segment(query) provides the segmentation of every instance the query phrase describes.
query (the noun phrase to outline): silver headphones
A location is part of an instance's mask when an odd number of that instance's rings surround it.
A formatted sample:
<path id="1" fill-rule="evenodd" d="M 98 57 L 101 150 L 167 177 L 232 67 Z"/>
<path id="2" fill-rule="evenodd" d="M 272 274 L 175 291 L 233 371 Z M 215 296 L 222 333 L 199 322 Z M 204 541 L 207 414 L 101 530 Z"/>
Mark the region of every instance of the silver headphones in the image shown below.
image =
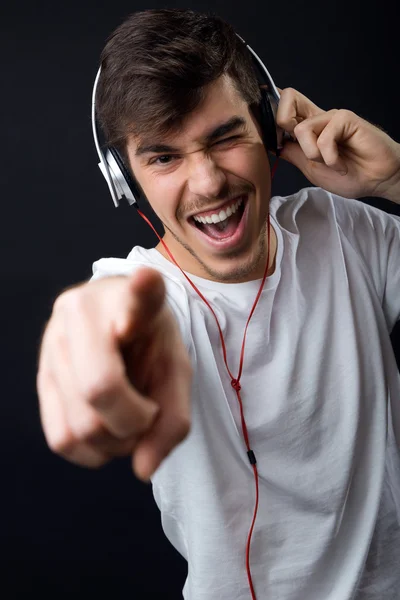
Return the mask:
<path id="1" fill-rule="evenodd" d="M 98 165 L 108 185 L 115 207 L 119 207 L 120 199 L 125 198 L 130 205 L 135 205 L 143 195 L 142 190 L 124 163 L 120 154 L 115 147 L 109 146 L 103 152 L 99 142 L 99 129 L 96 117 L 96 107 L 95 103 L 97 86 L 101 72 L 101 65 L 95 79 L 92 95 L 92 109 L 91 114 L 93 135 L 96 148 L 100 161 Z M 262 98 L 259 106 L 260 110 L 260 123 L 263 134 L 265 147 L 279 156 L 279 152 L 282 148 L 284 140 L 288 139 L 293 140 L 289 133 L 276 125 L 276 117 L 280 96 L 277 88 L 265 65 L 252 49 L 240 36 L 236 34 L 246 46 L 251 54 L 260 85 L 265 86 L 261 88 Z"/>

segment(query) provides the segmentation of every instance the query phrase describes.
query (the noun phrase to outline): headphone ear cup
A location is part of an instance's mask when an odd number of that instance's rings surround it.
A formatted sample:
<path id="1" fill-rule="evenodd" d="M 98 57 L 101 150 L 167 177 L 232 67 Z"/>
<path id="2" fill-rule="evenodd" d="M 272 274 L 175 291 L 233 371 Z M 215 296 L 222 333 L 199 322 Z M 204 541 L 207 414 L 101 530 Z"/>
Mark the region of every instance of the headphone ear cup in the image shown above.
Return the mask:
<path id="1" fill-rule="evenodd" d="M 274 114 L 268 92 L 265 88 L 261 87 L 261 100 L 258 106 L 260 124 L 263 134 L 263 139 L 266 149 L 273 152 L 277 156 L 279 155 L 277 138 L 277 132 Z"/>
<path id="2" fill-rule="evenodd" d="M 144 195 L 138 183 L 127 168 L 119 151 L 114 146 L 109 146 L 108 149 L 115 161 L 120 172 L 120 177 L 117 175 L 117 181 L 119 186 L 123 191 L 125 196 L 130 204 L 131 204 L 144 198 Z"/>

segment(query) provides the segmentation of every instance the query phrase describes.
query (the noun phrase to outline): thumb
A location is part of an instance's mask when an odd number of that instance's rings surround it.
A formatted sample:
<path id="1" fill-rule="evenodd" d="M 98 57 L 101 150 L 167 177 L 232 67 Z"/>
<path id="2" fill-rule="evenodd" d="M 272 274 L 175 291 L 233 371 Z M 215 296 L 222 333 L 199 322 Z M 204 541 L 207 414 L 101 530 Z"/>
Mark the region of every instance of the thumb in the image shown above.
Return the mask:
<path id="1" fill-rule="evenodd" d="M 280 152 L 279 157 L 289 162 L 304 172 L 304 169 L 308 161 L 308 160 L 301 147 L 297 142 L 286 141 L 283 147 Z"/>

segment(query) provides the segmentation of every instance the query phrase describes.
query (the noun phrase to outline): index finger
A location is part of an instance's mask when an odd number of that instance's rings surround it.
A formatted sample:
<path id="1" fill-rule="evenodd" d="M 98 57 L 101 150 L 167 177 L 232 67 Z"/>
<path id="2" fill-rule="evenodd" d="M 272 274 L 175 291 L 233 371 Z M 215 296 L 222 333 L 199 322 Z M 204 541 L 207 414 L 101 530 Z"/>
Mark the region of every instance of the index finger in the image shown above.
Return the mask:
<path id="1" fill-rule="evenodd" d="M 277 88 L 281 95 L 276 118 L 277 124 L 289 133 L 293 133 L 294 128 L 301 122 L 309 117 L 321 114 L 325 112 L 304 95 L 293 88 L 286 88 L 282 90 Z"/>
<path id="2" fill-rule="evenodd" d="M 161 463 L 179 443 L 183 441 L 190 431 L 191 421 L 190 415 L 191 411 L 191 395 L 192 373 L 191 367 L 186 361 L 171 363 L 171 369 L 158 389 L 154 390 L 152 396 L 161 407 L 153 425 L 141 438 L 136 447 L 132 460 L 133 470 L 141 480 L 148 481 Z"/>

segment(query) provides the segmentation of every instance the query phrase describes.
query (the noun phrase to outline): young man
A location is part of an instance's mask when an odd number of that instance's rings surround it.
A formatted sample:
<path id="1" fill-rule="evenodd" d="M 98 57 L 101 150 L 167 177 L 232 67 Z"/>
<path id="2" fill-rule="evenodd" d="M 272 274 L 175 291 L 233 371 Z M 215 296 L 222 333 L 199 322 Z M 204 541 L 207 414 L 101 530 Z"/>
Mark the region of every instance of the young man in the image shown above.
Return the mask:
<path id="1" fill-rule="evenodd" d="M 392 138 L 348 110 L 324 111 L 294 89 L 283 89 L 276 122 L 297 140 L 286 143 L 281 156 L 298 167 L 314 185 L 288 197 L 272 197 L 269 161 L 254 108 L 261 97 L 246 49 L 229 25 L 219 19 L 183 10 L 161 10 L 135 14 L 119 27 L 103 50 L 96 108 L 108 142 L 117 146 L 165 229 L 164 241 L 177 265 L 161 243 L 151 250 L 135 246 L 127 259 L 101 259 L 94 264 L 94 278 L 60 294 L 43 336 L 38 375 L 38 388 L 43 428 L 52 450 L 81 465 L 97 467 L 117 456 L 132 454 L 135 473 L 143 480 L 151 479 L 166 536 L 189 563 L 183 597 L 191 600 L 267 598 L 283 600 L 395 600 L 400 588 L 400 379 L 389 335 L 400 315 L 400 219 L 355 200 L 366 195 L 400 201 L 400 146 Z"/>

